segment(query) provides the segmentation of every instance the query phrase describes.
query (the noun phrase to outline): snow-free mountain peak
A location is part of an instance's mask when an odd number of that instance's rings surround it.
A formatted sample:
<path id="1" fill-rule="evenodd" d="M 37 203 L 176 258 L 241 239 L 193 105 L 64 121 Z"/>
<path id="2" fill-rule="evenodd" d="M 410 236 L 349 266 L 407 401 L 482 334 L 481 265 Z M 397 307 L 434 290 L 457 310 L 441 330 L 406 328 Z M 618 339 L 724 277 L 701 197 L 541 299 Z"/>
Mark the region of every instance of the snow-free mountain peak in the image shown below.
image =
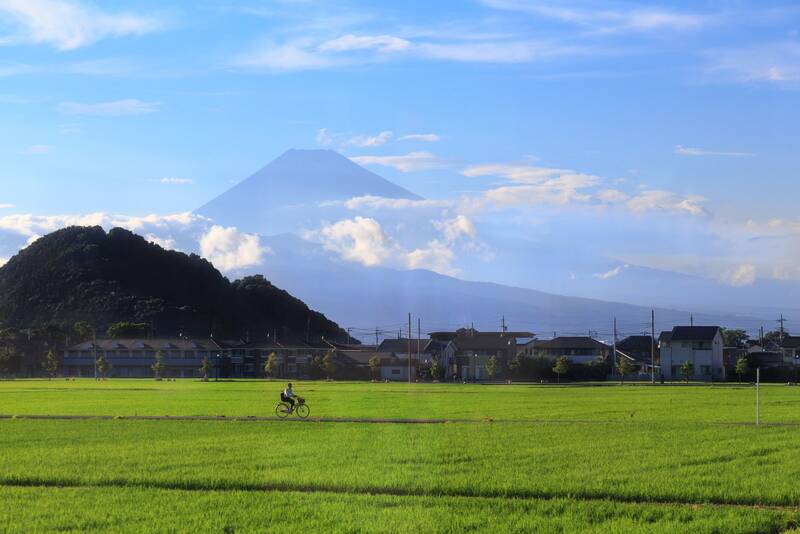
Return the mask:
<path id="1" fill-rule="evenodd" d="M 196 212 L 222 224 L 235 225 L 242 230 L 267 234 L 295 231 L 305 223 L 312 224 L 328 204 L 368 195 L 390 198 L 409 199 L 421 199 L 417 195 L 360 166 L 334 150 L 306 150 L 290 149 L 257 172 L 200 208 Z"/>

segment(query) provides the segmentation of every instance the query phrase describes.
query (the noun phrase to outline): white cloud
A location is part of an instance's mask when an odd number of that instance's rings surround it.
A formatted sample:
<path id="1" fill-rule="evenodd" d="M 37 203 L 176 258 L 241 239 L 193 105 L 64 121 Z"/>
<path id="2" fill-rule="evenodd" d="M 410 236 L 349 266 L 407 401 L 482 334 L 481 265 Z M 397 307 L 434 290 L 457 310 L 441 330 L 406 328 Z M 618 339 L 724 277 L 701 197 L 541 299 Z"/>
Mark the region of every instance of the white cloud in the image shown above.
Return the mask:
<path id="1" fill-rule="evenodd" d="M 452 206 L 455 202 L 448 200 L 432 200 L 424 199 L 420 200 L 382 197 L 371 195 L 364 195 L 366 196 L 354 197 L 344 202 L 344 206 L 348 209 L 355 211 L 362 210 L 392 210 L 415 209 L 438 208 L 446 208 Z M 333 205 L 337 203 L 331 202 L 322 205 Z"/>
<path id="2" fill-rule="evenodd" d="M 478 234 L 471 220 L 461 216 L 452 219 L 432 222 L 433 226 L 441 233 L 441 237 L 430 238 L 423 246 L 410 249 L 404 247 L 386 233 L 380 223 L 372 218 L 358 216 L 326 225 L 316 231 L 307 232 L 304 237 L 321 243 L 325 249 L 334 252 L 343 259 L 370 267 L 379 266 L 390 266 L 398 268 L 427 269 L 444 274 L 457 274 L 458 270 L 452 266 L 457 256 L 454 248 L 459 240 L 466 239 L 471 243 Z"/>
<path id="3" fill-rule="evenodd" d="M 562 22 L 588 28 L 600 33 L 645 32 L 654 32 L 664 30 L 695 30 L 706 26 L 713 18 L 702 14 L 688 13 L 654 7 L 631 7 L 627 9 L 613 9 L 591 6 L 582 6 L 576 3 L 539 1 L 533 0 L 482 0 L 483 4 L 496 9 L 524 12 L 541 17 L 556 19 Z"/>
<path id="4" fill-rule="evenodd" d="M 15 207 L 15 205 L 10 203 L 0 203 L 0 209 L 10 209 Z"/>
<path id="5" fill-rule="evenodd" d="M 325 226 L 318 231 L 305 233 L 306 239 L 316 239 L 320 240 L 325 249 L 335 252 L 348 261 L 356 262 L 366 266 L 374 266 L 381 265 L 393 256 L 395 247 L 383 230 L 379 222 L 374 219 L 357 216 L 353 219 L 344 220 Z"/>
<path id="6" fill-rule="evenodd" d="M 173 177 L 165 177 L 160 180 L 160 184 L 175 185 L 191 185 L 195 183 L 192 179 Z"/>
<path id="7" fill-rule="evenodd" d="M 672 192 L 657 190 L 649 190 L 641 193 L 629 199 L 626 204 L 632 211 L 639 213 L 651 211 L 661 211 L 684 212 L 694 215 L 702 215 L 707 213 L 705 209 L 702 205 L 705 201 L 704 197 L 695 195 L 693 196 L 684 197 Z"/>
<path id="8" fill-rule="evenodd" d="M 154 113 L 160 104 L 156 102 L 147 102 L 136 99 L 122 99 L 122 100 L 94 103 L 63 102 L 59 105 L 59 109 L 62 113 L 74 115 L 79 115 L 105 117 L 128 116 Z"/>
<path id="9" fill-rule="evenodd" d="M 598 279 L 605 280 L 613 278 L 617 276 L 621 273 L 623 269 L 629 268 L 629 265 L 625 264 L 626 265 L 621 265 L 614 268 L 606 272 L 593 274 L 592 277 Z"/>
<path id="10" fill-rule="evenodd" d="M 332 137 L 327 133 L 327 128 L 321 128 L 317 131 L 316 140 L 317 144 L 321 146 L 331 146 L 333 142 Z"/>
<path id="11" fill-rule="evenodd" d="M 393 136 L 393 132 L 389 131 L 384 131 L 375 136 L 357 136 L 349 139 L 348 144 L 359 147 L 377 147 L 386 144 Z"/>
<path id="12" fill-rule="evenodd" d="M 563 174 L 573 173 L 573 170 L 542 167 L 523 164 L 491 163 L 493 164 L 474 165 L 462 170 L 461 174 L 468 177 L 478 177 L 495 176 L 502 177 L 510 181 L 529 184 L 539 184 L 555 176 Z"/>
<path id="13" fill-rule="evenodd" d="M 160 237 L 154 234 L 148 234 L 144 236 L 147 241 L 152 243 L 158 245 L 167 250 L 178 250 L 176 240 L 171 237 Z"/>
<path id="14" fill-rule="evenodd" d="M 360 36 L 349 34 L 338 38 L 324 42 L 320 45 L 318 49 L 323 52 L 343 52 L 357 50 L 375 50 L 381 53 L 401 52 L 408 49 L 411 45 L 408 40 L 389 35 Z"/>
<path id="15" fill-rule="evenodd" d="M 3 267 L 10 259 L 11 258 L 4 257 L 0 257 L 0 267 Z"/>
<path id="16" fill-rule="evenodd" d="M 459 215 L 452 219 L 437 221 L 433 221 L 434 227 L 441 232 L 446 242 L 451 243 L 463 237 L 473 240 L 477 237 L 477 231 L 473 222 L 467 217 L 463 215 Z"/>
<path id="17" fill-rule="evenodd" d="M 752 285 L 756 280 L 757 268 L 751 264 L 743 264 L 723 274 L 722 280 L 723 282 L 735 287 L 740 287 Z"/>
<path id="18" fill-rule="evenodd" d="M 429 152 L 412 152 L 408 154 L 397 156 L 359 156 L 349 158 L 353 161 L 361 165 L 379 165 L 394 168 L 402 172 L 410 172 L 440 168 L 446 166 L 446 163 Z"/>
<path id="19" fill-rule="evenodd" d="M 72 50 L 85 46 L 106 38 L 130 35 L 140 35 L 155 31 L 163 26 L 163 22 L 154 17 L 136 15 L 128 13 L 109 13 L 85 7 L 78 3 L 64 0 L 0 0 L 0 13 L 4 13 L 14 26 L 15 32 L 0 38 L 0 44 L 36 43 L 43 44 L 50 44 L 63 51 Z"/>
<path id="20" fill-rule="evenodd" d="M 430 133 L 432 134 L 410 134 L 399 137 L 397 141 L 410 141 L 433 142 L 437 142 L 441 139 L 439 135 Z"/>
<path id="21" fill-rule="evenodd" d="M 629 199 L 629 195 L 628 195 L 623 192 L 616 189 L 605 189 L 598 192 L 596 196 L 600 201 L 605 203 L 612 204 L 624 202 Z"/>
<path id="22" fill-rule="evenodd" d="M 718 151 L 714 151 L 690 147 L 685 147 L 681 145 L 677 145 L 675 149 L 675 154 L 686 156 L 714 156 L 737 157 L 745 157 L 754 156 L 755 154 L 748 152 Z"/>
<path id="23" fill-rule="evenodd" d="M 406 264 L 409 269 L 426 269 L 443 274 L 454 275 L 458 273 L 458 270 L 453 268 L 452 264 L 455 259 L 455 254 L 450 245 L 434 238 L 423 247 L 412 250 L 406 254 Z"/>
<path id="24" fill-rule="evenodd" d="M 214 225 L 200 238 L 199 242 L 201 255 L 207 259 L 222 271 L 234 271 L 259 265 L 262 261 L 263 255 L 270 252 L 270 248 L 261 246 L 259 236 L 239 232 L 235 227 L 225 227 Z"/>

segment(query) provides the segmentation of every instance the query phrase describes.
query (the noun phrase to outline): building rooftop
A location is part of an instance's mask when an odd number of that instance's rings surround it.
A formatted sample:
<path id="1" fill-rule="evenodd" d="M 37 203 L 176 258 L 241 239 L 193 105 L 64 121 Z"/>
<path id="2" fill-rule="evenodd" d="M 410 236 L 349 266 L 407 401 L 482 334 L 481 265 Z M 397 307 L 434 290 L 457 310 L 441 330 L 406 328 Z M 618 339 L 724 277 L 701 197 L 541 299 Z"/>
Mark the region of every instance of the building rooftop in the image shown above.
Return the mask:
<path id="1" fill-rule="evenodd" d="M 607 345 L 588 336 L 562 336 L 549 340 L 537 340 L 533 342 L 534 349 L 609 349 Z"/>
<path id="2" fill-rule="evenodd" d="M 712 341 L 716 335 L 720 331 L 720 327 L 716 326 L 675 326 L 672 331 L 670 341 Z"/>

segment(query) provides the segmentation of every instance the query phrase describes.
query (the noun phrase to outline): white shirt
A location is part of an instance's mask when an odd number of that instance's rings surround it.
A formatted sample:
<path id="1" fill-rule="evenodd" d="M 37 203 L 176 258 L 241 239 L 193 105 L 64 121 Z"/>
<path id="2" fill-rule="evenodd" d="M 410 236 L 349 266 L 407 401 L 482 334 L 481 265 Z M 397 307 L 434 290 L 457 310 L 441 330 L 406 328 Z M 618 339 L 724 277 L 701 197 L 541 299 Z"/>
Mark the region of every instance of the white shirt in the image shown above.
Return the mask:
<path id="1" fill-rule="evenodd" d="M 290 398 L 294 396 L 293 393 L 292 389 L 287 387 L 284 391 L 283 394 L 285 397 Z"/>

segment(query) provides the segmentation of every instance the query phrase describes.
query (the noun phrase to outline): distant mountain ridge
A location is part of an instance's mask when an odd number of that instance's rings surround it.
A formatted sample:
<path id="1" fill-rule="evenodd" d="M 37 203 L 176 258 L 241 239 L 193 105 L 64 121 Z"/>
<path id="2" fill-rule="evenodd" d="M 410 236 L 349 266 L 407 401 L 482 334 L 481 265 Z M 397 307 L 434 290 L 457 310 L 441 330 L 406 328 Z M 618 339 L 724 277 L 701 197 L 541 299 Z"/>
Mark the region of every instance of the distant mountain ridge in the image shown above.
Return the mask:
<path id="1" fill-rule="evenodd" d="M 333 201 L 345 201 L 355 197 L 370 195 L 389 198 L 419 200 L 421 197 L 371 172 L 333 150 L 301 150 L 293 149 L 286 152 L 257 172 L 198 209 L 194 213 L 208 217 L 221 224 L 232 225 L 244 231 L 266 234 L 275 234 L 296 230 L 301 227 L 312 228 L 321 219 L 336 210 L 332 207 L 324 208 L 320 204 Z"/>
<path id="2" fill-rule="evenodd" d="M 336 324 L 260 276 L 254 276 L 231 282 L 217 271 L 212 264 L 196 255 L 164 250 L 127 230 L 115 228 L 106 233 L 101 227 L 69 227 L 42 237 L 11 259 L 0 270 L 0 324 L 5 327 L 29 328 L 53 323 L 70 326 L 77 321 L 89 321 L 100 333 L 113 322 L 128 321 L 151 323 L 156 334 L 173 335 L 181 333 L 198 337 L 242 338 L 249 334 L 258 338 L 276 330 L 282 337 L 346 339 L 346 334 Z"/>

